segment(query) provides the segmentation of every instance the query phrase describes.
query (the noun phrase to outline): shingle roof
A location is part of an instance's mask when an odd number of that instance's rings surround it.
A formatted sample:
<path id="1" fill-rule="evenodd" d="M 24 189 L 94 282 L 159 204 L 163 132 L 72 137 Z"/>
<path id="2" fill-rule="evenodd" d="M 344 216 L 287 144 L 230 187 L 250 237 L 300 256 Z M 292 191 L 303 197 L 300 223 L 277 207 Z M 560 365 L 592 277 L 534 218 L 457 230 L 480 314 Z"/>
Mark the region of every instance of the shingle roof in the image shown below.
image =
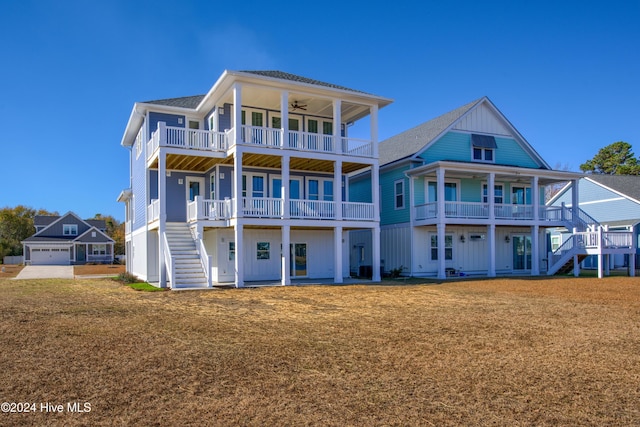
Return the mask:
<path id="1" fill-rule="evenodd" d="M 348 91 L 358 93 L 364 94 L 371 95 L 371 94 L 361 91 L 334 84 L 324 82 L 276 70 L 270 71 L 256 71 L 239 71 L 245 73 L 258 75 L 277 79 L 309 84 Z"/>
<path id="2" fill-rule="evenodd" d="M 636 200 L 640 202 L 640 176 L 628 175 L 616 175 L 594 174 L 588 174 L 587 178 Z"/>
<path id="3" fill-rule="evenodd" d="M 413 155 L 419 152 L 428 144 L 440 135 L 458 119 L 466 113 L 484 98 L 480 98 L 449 112 L 408 130 L 380 142 L 379 147 L 379 160 L 381 166 Z"/>
<path id="4" fill-rule="evenodd" d="M 201 102 L 205 95 L 195 95 L 192 96 L 164 99 L 149 101 L 143 103 L 177 107 L 195 109 Z"/>

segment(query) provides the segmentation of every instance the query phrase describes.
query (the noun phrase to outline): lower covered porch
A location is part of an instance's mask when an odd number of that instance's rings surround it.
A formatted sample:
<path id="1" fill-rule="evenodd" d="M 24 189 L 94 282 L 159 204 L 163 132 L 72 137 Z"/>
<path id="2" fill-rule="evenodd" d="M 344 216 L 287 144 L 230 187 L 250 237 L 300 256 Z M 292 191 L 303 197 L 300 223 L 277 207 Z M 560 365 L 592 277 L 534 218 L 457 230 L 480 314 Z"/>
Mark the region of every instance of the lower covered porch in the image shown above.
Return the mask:
<path id="1" fill-rule="evenodd" d="M 218 228 L 205 228 L 201 231 L 202 241 L 207 254 L 211 259 L 211 271 L 212 287 L 222 286 L 245 287 L 274 285 L 331 284 L 348 283 L 351 273 L 349 243 L 349 229 L 338 226 L 332 227 L 306 227 L 286 225 L 278 226 L 264 226 L 239 223 L 232 227 Z M 381 280 L 379 275 L 372 280 Z"/>
<path id="2" fill-rule="evenodd" d="M 545 228 L 537 226 L 456 225 L 411 226 L 407 224 L 403 226 L 385 227 L 381 228 L 381 255 L 387 274 L 399 274 L 407 276 L 444 278 L 470 276 L 484 276 L 488 277 L 518 275 L 539 275 L 548 269 L 548 245 Z"/>

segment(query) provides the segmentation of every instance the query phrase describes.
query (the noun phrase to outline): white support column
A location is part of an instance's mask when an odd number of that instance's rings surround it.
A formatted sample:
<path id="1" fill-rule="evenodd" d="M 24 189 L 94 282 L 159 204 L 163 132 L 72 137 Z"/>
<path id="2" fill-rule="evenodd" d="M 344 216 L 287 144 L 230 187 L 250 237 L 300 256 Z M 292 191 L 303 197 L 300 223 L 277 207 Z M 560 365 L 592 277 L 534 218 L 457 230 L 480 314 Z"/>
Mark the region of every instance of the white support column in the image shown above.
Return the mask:
<path id="1" fill-rule="evenodd" d="M 635 277 L 636 262 L 636 250 L 638 242 L 637 241 L 637 236 L 634 230 L 634 226 L 629 226 L 629 231 L 632 235 L 632 242 L 631 247 L 632 251 L 628 254 L 629 260 L 629 277 Z"/>
<path id="2" fill-rule="evenodd" d="M 283 219 L 290 219 L 290 156 L 288 153 L 282 155 L 281 160 L 281 183 L 282 211 Z"/>
<path id="3" fill-rule="evenodd" d="M 415 246 L 415 240 L 414 236 L 416 230 L 414 229 L 415 225 L 415 181 L 417 178 L 413 177 L 409 177 L 409 192 L 410 226 L 410 243 L 410 265 L 409 272 L 411 277 L 415 276 L 414 275 L 414 266 L 417 265 L 417 257 L 419 252 Z"/>
<path id="4" fill-rule="evenodd" d="M 335 220 L 340 221 L 343 219 L 343 215 L 342 208 L 343 204 L 342 191 L 342 160 L 337 160 L 333 162 L 334 171 L 333 186 L 334 197 L 335 211 Z"/>
<path id="5" fill-rule="evenodd" d="M 438 278 L 442 279 L 446 278 L 445 267 L 446 267 L 445 260 L 445 231 L 446 227 L 444 223 L 437 223 L 437 245 L 438 261 Z"/>
<path id="6" fill-rule="evenodd" d="M 164 237 L 166 229 L 166 155 L 162 149 L 160 149 L 158 157 L 158 192 L 159 214 L 158 242 L 159 254 L 159 285 L 162 289 L 167 286 L 167 280 L 164 247 Z M 171 282 L 172 288 L 175 284 Z"/>
<path id="7" fill-rule="evenodd" d="M 233 172 L 234 186 L 233 210 L 236 218 L 243 218 L 242 182 L 242 157 L 243 159 L 242 147 L 236 146 L 234 157 L 234 168 Z"/>
<path id="8" fill-rule="evenodd" d="M 378 224 L 372 230 L 372 269 L 373 267 L 372 276 L 372 281 L 377 282 L 381 280 L 380 269 L 380 260 L 381 256 L 380 245 L 380 229 Z"/>
<path id="9" fill-rule="evenodd" d="M 281 146 L 288 148 L 289 146 L 289 133 L 288 110 L 289 106 L 288 97 L 288 91 L 284 90 L 281 93 L 281 115 L 282 137 L 282 141 Z"/>
<path id="10" fill-rule="evenodd" d="M 488 207 L 489 213 L 488 211 L 488 216 L 491 221 L 495 220 L 495 173 L 489 173 L 487 179 L 487 197 Z M 503 201 L 505 196 L 503 195 Z"/>
<path id="11" fill-rule="evenodd" d="M 437 188 L 437 242 L 438 264 L 438 278 L 442 279 L 446 278 L 445 267 L 445 236 L 446 224 L 445 201 L 445 169 L 439 167 L 436 172 Z"/>
<path id="12" fill-rule="evenodd" d="M 531 263 L 532 261 L 531 270 L 531 275 L 535 276 L 540 274 L 540 269 L 539 246 L 539 225 L 535 224 L 532 228 L 532 234 L 531 238 L 532 244 L 532 249 L 531 247 L 532 254 Z"/>
<path id="13" fill-rule="evenodd" d="M 338 154 L 342 154 L 343 148 L 341 133 L 341 105 L 342 101 L 339 99 L 333 99 L 333 140 L 334 144 L 333 151 Z"/>
<path id="14" fill-rule="evenodd" d="M 334 283 L 343 283 L 343 276 L 342 269 L 343 265 L 342 261 L 343 249 L 342 238 L 343 230 L 344 229 L 340 226 L 334 228 Z"/>
<path id="15" fill-rule="evenodd" d="M 580 266 L 578 260 L 578 255 L 574 255 L 573 258 L 573 273 L 575 277 L 578 277 L 580 272 Z M 571 238 L 574 239 L 573 242 L 573 246 L 577 248 L 577 236 L 576 234 L 578 231 L 576 227 L 573 227 L 572 231 L 572 235 Z"/>
<path id="16" fill-rule="evenodd" d="M 236 288 L 244 287 L 244 273 L 243 269 L 244 263 L 244 256 L 243 225 L 241 221 L 242 220 L 238 220 L 234 229 L 234 236 L 236 253 L 235 258 L 235 284 Z"/>
<path id="17" fill-rule="evenodd" d="M 238 82 L 233 85 L 233 109 L 234 113 L 233 118 L 233 127 L 235 131 L 234 135 L 235 139 L 233 142 L 236 146 L 236 147 L 241 143 L 242 139 L 242 93 L 241 95 L 242 90 L 241 86 Z"/>
<path id="18" fill-rule="evenodd" d="M 373 157 L 377 159 L 378 157 L 378 105 L 370 106 L 370 129 L 372 145 L 372 149 Z"/>
<path id="19" fill-rule="evenodd" d="M 539 176 L 533 176 L 531 183 L 532 200 L 533 214 L 533 219 L 535 222 L 539 221 L 540 203 Z"/>
<path id="20" fill-rule="evenodd" d="M 281 269 L 281 282 L 282 286 L 290 285 L 291 281 L 290 276 L 291 254 L 290 241 L 290 226 L 285 224 L 282 228 L 282 253 L 281 262 L 282 260 Z"/>
<path id="21" fill-rule="evenodd" d="M 488 277 L 496 277 L 496 227 L 494 223 L 487 225 L 488 242 L 489 262 Z"/>
<path id="22" fill-rule="evenodd" d="M 372 186 L 371 190 L 372 192 L 373 214 L 373 218 L 375 222 L 379 223 L 380 219 L 380 207 L 381 199 L 380 201 L 379 167 L 377 160 L 371 167 L 371 180 Z"/>
<path id="23" fill-rule="evenodd" d="M 598 245 L 597 249 L 598 263 L 598 278 L 603 278 L 603 267 L 604 259 L 602 251 L 603 249 L 602 226 L 598 226 L 597 229 L 597 239 Z"/>

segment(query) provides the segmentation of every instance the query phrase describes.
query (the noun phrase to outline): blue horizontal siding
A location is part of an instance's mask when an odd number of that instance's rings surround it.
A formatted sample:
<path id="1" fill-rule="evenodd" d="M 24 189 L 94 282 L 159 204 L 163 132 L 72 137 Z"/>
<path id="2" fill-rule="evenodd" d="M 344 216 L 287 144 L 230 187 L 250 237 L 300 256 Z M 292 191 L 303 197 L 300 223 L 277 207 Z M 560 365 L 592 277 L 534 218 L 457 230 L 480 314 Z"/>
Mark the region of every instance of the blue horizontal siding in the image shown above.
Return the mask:
<path id="1" fill-rule="evenodd" d="M 381 197 L 381 225 L 385 225 L 410 222 L 410 210 L 409 205 L 410 201 L 409 194 L 409 183 L 405 173 L 408 167 L 402 167 L 380 173 Z M 400 209 L 395 209 L 395 192 L 394 185 L 397 180 L 403 180 L 405 184 L 405 199 L 404 208 Z"/>

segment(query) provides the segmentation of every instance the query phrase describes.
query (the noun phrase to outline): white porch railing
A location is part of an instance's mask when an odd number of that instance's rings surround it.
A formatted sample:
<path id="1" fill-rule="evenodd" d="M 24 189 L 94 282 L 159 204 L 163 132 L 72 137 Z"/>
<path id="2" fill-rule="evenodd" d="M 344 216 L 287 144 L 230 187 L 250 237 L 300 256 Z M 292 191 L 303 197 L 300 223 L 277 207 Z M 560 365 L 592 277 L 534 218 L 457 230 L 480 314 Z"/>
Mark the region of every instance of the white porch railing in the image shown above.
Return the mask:
<path id="1" fill-rule="evenodd" d="M 162 241 L 161 243 L 164 247 L 164 257 L 165 265 L 167 276 L 168 281 L 171 283 L 171 287 L 175 287 L 176 284 L 175 279 L 175 271 L 174 266 L 175 258 L 171 254 L 171 252 L 166 233 L 162 233 Z"/>
<path id="2" fill-rule="evenodd" d="M 489 219 L 489 204 L 477 202 L 456 202 L 446 201 L 444 208 L 446 218 Z M 508 220 L 534 220 L 534 209 L 533 205 L 510 204 L 494 204 L 494 215 L 495 219 Z M 573 222 L 571 210 L 565 207 L 554 207 L 540 206 L 538 212 L 540 221 L 559 222 Z M 438 202 L 431 202 L 414 206 L 414 214 L 416 220 L 424 220 L 436 218 L 438 215 Z"/>
<path id="3" fill-rule="evenodd" d="M 533 205 L 517 204 L 495 204 L 495 215 L 496 219 L 506 219 L 529 220 L 533 219 Z"/>
<path id="4" fill-rule="evenodd" d="M 231 204 L 229 199 L 223 200 L 216 200 L 204 199 L 200 196 L 196 196 L 195 200 L 187 204 L 187 209 L 188 221 L 205 220 L 223 220 L 231 218 Z"/>
<path id="5" fill-rule="evenodd" d="M 375 155 L 372 140 L 344 137 L 337 137 L 318 133 L 297 131 L 291 130 L 285 135 L 284 129 L 280 129 L 257 126 L 242 125 L 240 129 L 240 143 L 246 145 L 259 146 L 312 152 L 333 153 L 351 156 L 366 157 L 371 157 Z M 170 147 L 212 152 L 224 152 L 235 145 L 236 132 L 234 128 L 224 131 L 215 131 L 166 126 L 165 122 L 160 122 L 147 143 L 147 154 L 150 159 L 159 147 Z"/>
<path id="6" fill-rule="evenodd" d="M 266 198 L 242 197 L 242 203 L 243 215 L 249 217 L 277 218 L 281 217 L 283 212 L 282 207 L 282 199 L 278 198 Z"/>
<path id="7" fill-rule="evenodd" d="M 150 201 L 152 202 L 147 206 L 147 222 L 151 222 L 155 221 L 159 219 L 160 209 L 159 201 L 158 199 L 154 199 Z"/>
<path id="8" fill-rule="evenodd" d="M 445 202 L 445 215 L 449 218 L 488 218 L 488 204 L 484 203 L 470 202 Z"/>
<path id="9" fill-rule="evenodd" d="M 290 214 L 291 218 L 306 219 L 335 219 L 335 202 L 329 201 L 305 200 L 290 200 Z"/>
<path id="10" fill-rule="evenodd" d="M 342 202 L 342 215 L 343 219 L 348 220 L 374 220 L 374 207 L 373 203 L 351 202 Z"/>

